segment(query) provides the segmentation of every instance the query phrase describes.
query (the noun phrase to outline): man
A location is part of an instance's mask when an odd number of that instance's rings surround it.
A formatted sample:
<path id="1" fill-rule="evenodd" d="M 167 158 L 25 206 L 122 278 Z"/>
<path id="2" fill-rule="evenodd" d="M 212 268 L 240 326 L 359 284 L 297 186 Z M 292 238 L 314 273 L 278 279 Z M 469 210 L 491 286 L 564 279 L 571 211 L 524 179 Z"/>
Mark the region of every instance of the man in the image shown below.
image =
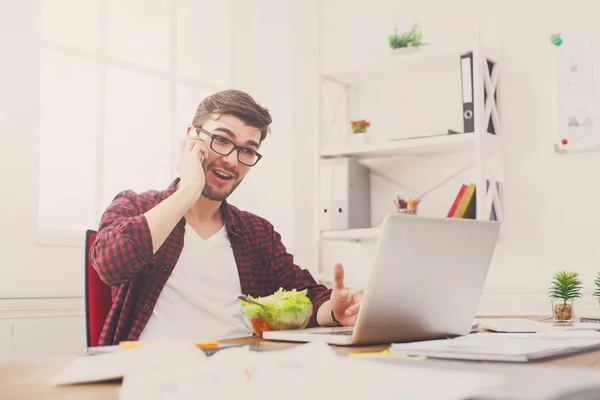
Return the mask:
<path id="1" fill-rule="evenodd" d="M 112 286 L 112 305 L 99 340 L 100 345 L 116 344 L 123 340 L 218 339 L 251 335 L 252 331 L 244 321 L 237 296 L 242 293 L 254 296 L 268 296 L 280 288 L 306 290 L 313 304 L 313 313 L 308 326 L 354 325 L 363 291 L 344 288 L 342 266 L 338 263 L 334 269 L 334 288 L 330 289 L 318 284 L 308 272 L 295 265 L 292 257 L 286 250 L 272 224 L 262 218 L 228 204 L 226 200 L 262 156 L 258 151 L 269 130 L 271 119 L 270 113 L 246 93 L 235 90 L 226 90 L 207 97 L 200 104 L 186 138 L 182 141 L 177 168 L 179 176 L 165 191 L 149 191 L 139 194 L 129 190 L 119 193 L 103 214 L 95 241 L 90 250 L 91 262 L 103 281 Z"/>

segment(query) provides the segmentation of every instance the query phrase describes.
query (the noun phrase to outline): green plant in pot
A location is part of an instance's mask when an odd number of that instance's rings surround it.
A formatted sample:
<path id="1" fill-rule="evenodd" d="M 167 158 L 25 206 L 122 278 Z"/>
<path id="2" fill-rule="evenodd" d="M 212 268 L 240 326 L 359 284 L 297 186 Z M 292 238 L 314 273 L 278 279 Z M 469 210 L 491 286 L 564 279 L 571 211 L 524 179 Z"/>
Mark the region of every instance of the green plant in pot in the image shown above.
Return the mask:
<path id="1" fill-rule="evenodd" d="M 593 296 L 597 298 L 599 301 L 600 303 L 600 272 L 598 272 L 594 280 L 595 288 L 594 293 L 593 291 Z"/>
<path id="2" fill-rule="evenodd" d="M 422 37 L 422 33 L 418 25 L 419 24 L 414 24 L 412 28 L 409 31 L 399 34 L 397 28 L 395 29 L 393 34 L 389 35 L 388 40 L 390 47 L 393 49 L 408 47 L 419 47 L 422 43 L 421 41 Z"/>
<path id="3" fill-rule="evenodd" d="M 552 299 L 553 319 L 559 322 L 572 320 L 574 316 L 573 304 L 574 300 L 582 298 L 582 283 L 577 272 L 559 271 L 554 275 L 549 292 L 550 298 Z"/>

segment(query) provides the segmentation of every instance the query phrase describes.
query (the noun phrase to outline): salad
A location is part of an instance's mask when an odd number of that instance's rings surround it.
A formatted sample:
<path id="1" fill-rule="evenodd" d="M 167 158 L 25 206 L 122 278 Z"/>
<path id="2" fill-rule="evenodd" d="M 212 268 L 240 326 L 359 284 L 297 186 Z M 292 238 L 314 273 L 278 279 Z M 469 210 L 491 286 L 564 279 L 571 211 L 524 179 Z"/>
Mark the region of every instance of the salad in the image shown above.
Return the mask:
<path id="1" fill-rule="evenodd" d="M 307 289 L 300 291 L 294 289 L 287 291 L 281 288 L 270 296 L 255 298 L 249 295 L 247 297 L 265 306 L 249 303 L 243 300 L 239 300 L 242 306 L 242 311 L 257 335 L 262 335 L 262 331 L 273 330 L 296 329 L 303 329 L 307 325 L 312 313 L 312 304 L 310 299 L 307 295 Z"/>

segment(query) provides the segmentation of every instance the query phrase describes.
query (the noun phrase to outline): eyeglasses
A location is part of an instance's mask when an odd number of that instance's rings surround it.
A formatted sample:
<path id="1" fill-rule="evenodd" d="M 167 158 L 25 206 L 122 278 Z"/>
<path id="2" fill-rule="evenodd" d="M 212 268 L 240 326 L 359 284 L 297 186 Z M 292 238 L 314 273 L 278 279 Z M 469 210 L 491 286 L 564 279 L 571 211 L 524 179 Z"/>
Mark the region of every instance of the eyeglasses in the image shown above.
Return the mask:
<path id="1" fill-rule="evenodd" d="M 218 154 L 225 156 L 230 155 L 234 150 L 238 149 L 237 157 L 239 162 L 247 166 L 254 166 L 262 157 L 262 155 L 251 149 L 239 146 L 229 139 L 219 135 L 214 134 L 200 127 L 194 127 L 199 137 L 201 131 L 211 138 L 210 148 Z"/>

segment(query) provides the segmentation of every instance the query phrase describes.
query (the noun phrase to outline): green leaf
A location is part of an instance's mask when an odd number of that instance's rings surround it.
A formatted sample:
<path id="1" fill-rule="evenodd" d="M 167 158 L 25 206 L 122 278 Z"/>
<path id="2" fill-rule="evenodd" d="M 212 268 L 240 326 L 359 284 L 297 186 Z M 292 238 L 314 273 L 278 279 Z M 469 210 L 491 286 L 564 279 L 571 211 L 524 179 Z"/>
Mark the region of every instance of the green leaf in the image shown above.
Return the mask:
<path id="1" fill-rule="evenodd" d="M 600 272 L 598 272 L 594 280 L 595 288 L 595 289 L 593 293 L 594 296 L 600 298 Z"/>
<path id="2" fill-rule="evenodd" d="M 556 299 L 571 300 L 579 298 L 582 298 L 582 283 L 577 272 L 559 271 L 553 277 L 551 286 L 548 293 L 551 298 Z"/>
<path id="3" fill-rule="evenodd" d="M 397 33 L 397 29 L 395 29 L 393 34 L 388 37 L 388 42 L 392 48 L 398 48 L 412 46 L 421 46 L 422 33 L 418 25 L 419 24 L 414 24 L 410 30 L 400 35 Z"/>
<path id="4" fill-rule="evenodd" d="M 245 313 L 267 318 L 275 318 L 282 314 L 297 313 L 302 313 L 306 311 L 308 305 L 312 304 L 310 299 L 307 295 L 307 289 L 300 291 L 293 289 L 288 291 L 281 288 L 270 296 L 254 298 L 248 294 L 249 298 L 263 304 L 265 307 L 239 300 Z"/>

